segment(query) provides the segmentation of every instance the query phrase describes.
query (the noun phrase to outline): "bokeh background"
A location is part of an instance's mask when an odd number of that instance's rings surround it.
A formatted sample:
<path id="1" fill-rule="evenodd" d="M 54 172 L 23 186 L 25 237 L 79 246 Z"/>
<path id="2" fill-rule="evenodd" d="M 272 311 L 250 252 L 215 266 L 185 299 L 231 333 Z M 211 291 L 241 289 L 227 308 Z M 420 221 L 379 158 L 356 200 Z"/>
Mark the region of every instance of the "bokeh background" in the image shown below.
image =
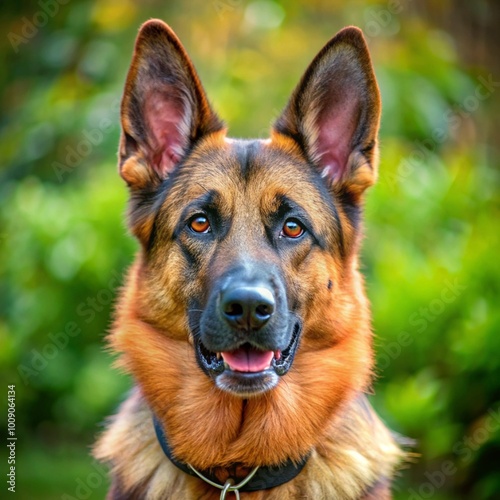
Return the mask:
<path id="1" fill-rule="evenodd" d="M 112 305 L 124 271 L 138 246 L 127 234 L 122 220 L 127 192 L 116 171 L 119 99 L 138 26 L 150 17 L 159 17 L 171 24 L 191 54 L 214 106 L 228 122 L 233 136 L 264 137 L 311 58 L 338 29 L 352 23 L 366 32 L 383 96 L 380 179 L 367 198 L 364 262 L 368 293 L 373 305 L 379 368 L 371 401 L 392 429 L 417 441 L 415 449 L 421 456 L 397 478 L 397 499 L 500 499 L 500 299 L 499 110 L 500 78 L 498 53 L 500 11 L 498 2 L 390 0 L 375 1 L 221 0 L 171 2 L 154 0 L 42 0 L 30 2 L 4 0 L 0 8 L 0 161 L 0 298 L 1 426 L 6 429 L 7 384 L 16 384 L 17 450 L 17 498 L 28 499 L 103 498 L 108 484 L 103 472 L 92 460 L 88 452 L 105 416 L 113 412 L 132 382 L 111 368 L 112 358 L 102 347 Z M 4 483 L 0 496 L 8 498 Z M 7 472 L 6 456 L 0 470 Z"/>

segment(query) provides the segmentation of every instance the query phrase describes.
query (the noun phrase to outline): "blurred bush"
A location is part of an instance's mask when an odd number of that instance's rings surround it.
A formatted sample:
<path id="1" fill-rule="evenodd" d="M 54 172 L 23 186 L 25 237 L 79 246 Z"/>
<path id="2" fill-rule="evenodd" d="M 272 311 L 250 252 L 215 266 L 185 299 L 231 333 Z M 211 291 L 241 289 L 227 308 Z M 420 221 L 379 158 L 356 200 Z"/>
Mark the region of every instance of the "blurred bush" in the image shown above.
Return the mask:
<path id="1" fill-rule="evenodd" d="M 16 383 L 18 446 L 18 498 L 103 497 L 107 482 L 101 470 L 93 464 L 88 452 L 103 419 L 119 402 L 131 382 L 110 368 L 112 360 L 103 347 L 114 297 L 124 270 L 137 247 L 123 227 L 126 189 L 116 173 L 115 156 L 119 133 L 118 104 L 137 29 L 149 17 L 161 17 L 173 26 L 195 61 L 209 95 L 235 136 L 264 136 L 307 64 L 329 37 L 346 24 L 358 24 L 367 34 L 383 95 L 380 179 L 367 201 L 364 270 L 373 307 L 379 368 L 372 399 L 378 410 L 394 429 L 417 440 L 418 461 L 400 475 L 396 498 L 495 498 L 500 496 L 500 315 L 498 306 L 500 271 L 497 258 L 499 243 L 498 157 L 493 134 L 483 125 L 495 116 L 498 84 L 488 68 L 461 60 L 457 47 L 463 41 L 430 21 L 433 10 L 419 12 L 408 2 L 298 2 L 225 0 L 176 2 L 115 0 L 49 1 L 28 5 L 12 2 L 2 6 L 0 51 L 4 69 L 0 76 L 2 115 L 0 120 L 1 196 L 0 233 L 0 355 L 3 385 Z"/>

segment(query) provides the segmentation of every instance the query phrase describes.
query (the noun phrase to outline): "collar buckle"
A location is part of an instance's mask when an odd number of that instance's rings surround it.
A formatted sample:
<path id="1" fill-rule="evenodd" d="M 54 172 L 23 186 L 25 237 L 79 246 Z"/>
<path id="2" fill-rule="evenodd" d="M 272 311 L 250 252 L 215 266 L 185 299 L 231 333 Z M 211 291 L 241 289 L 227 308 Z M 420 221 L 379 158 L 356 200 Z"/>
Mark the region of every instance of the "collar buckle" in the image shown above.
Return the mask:
<path id="1" fill-rule="evenodd" d="M 188 466 L 197 476 L 208 484 L 222 490 L 220 496 L 220 500 L 226 500 L 226 496 L 229 491 L 235 493 L 236 499 L 240 500 L 240 494 L 239 489 L 245 486 L 254 476 L 259 468 L 259 466 L 255 467 L 239 484 L 235 485 L 233 479 L 228 479 L 224 485 L 219 484 L 214 482 L 207 478 L 190 464 L 187 464 Z"/>

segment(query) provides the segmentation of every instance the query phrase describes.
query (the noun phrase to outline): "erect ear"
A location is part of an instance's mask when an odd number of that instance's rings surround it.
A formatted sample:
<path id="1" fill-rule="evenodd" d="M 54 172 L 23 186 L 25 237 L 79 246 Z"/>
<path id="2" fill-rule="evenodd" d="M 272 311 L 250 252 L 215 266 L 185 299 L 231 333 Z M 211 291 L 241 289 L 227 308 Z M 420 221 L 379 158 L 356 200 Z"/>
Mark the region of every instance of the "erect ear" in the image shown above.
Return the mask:
<path id="1" fill-rule="evenodd" d="M 353 27 L 347 27 L 342 30 L 326 44 L 309 66 L 292 95 L 284 111 L 273 127 L 276 132 L 292 137 L 303 149 L 307 157 L 319 170 L 322 175 L 334 189 L 348 193 L 353 201 L 357 202 L 366 188 L 375 182 L 378 157 L 377 152 L 377 141 L 381 104 L 379 92 L 366 43 L 360 29 Z"/>
<path id="2" fill-rule="evenodd" d="M 171 173 L 197 140 L 204 135 L 223 129 L 223 124 L 211 109 L 193 65 L 175 33 L 161 20 L 151 20 L 142 25 L 135 44 L 135 48 L 124 91 L 121 108 L 122 132 L 119 151 L 120 174 L 133 190 L 154 187 Z"/>

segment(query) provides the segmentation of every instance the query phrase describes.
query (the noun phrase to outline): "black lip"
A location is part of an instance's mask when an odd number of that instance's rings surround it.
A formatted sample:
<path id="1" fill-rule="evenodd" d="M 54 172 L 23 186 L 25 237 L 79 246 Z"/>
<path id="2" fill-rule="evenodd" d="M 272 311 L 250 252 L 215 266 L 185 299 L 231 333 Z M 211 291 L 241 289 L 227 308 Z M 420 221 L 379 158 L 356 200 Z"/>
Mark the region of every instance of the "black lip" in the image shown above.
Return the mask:
<path id="1" fill-rule="evenodd" d="M 302 329 L 300 323 L 296 323 L 292 334 L 292 338 L 288 346 L 285 350 L 281 352 L 281 356 L 279 360 L 273 358 L 271 366 L 279 376 L 283 376 L 288 372 L 291 367 L 299 344 L 301 331 Z"/>
<path id="2" fill-rule="evenodd" d="M 213 352 L 207 349 L 199 339 L 196 342 L 195 347 L 196 357 L 199 364 L 203 371 L 210 375 L 215 376 L 223 372 L 225 368 L 222 358 L 218 359 L 216 353 Z"/>
<path id="3" fill-rule="evenodd" d="M 265 378 L 272 372 L 281 377 L 289 371 L 293 363 L 296 352 L 300 342 L 302 326 L 298 321 L 294 327 L 291 340 L 288 346 L 281 352 L 281 356 L 279 360 L 273 358 L 270 368 L 261 372 L 253 373 L 249 374 L 245 373 L 234 372 L 226 366 L 222 357 L 218 358 L 216 353 L 211 351 L 204 346 L 199 338 L 195 343 L 195 349 L 197 361 L 199 365 L 205 373 L 215 379 L 222 374 L 226 373 L 243 380 L 254 381 L 261 377 Z"/>

